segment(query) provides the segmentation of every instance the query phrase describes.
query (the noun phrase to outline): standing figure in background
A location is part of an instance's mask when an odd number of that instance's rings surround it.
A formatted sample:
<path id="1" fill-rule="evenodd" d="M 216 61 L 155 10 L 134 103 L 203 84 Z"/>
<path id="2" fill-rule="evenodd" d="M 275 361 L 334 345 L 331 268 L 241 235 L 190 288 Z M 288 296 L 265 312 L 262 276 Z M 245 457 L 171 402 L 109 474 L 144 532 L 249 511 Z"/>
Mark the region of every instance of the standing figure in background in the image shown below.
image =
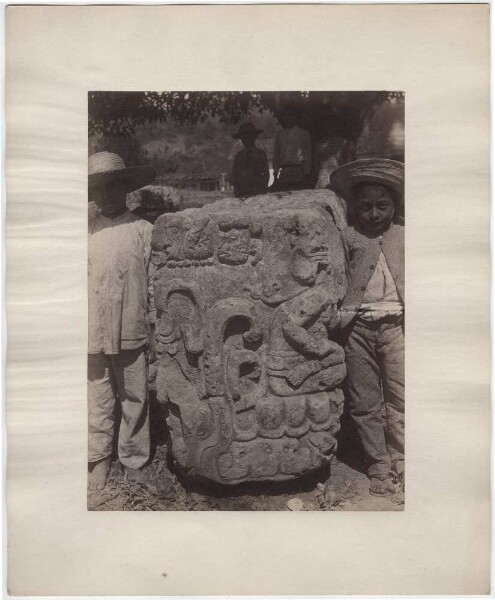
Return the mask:
<path id="1" fill-rule="evenodd" d="M 356 160 L 356 143 L 353 138 L 347 119 L 344 115 L 335 114 L 331 111 L 322 109 L 318 119 L 319 127 L 319 138 L 315 145 L 314 152 L 315 155 L 314 160 L 317 176 L 315 187 L 321 189 L 329 187 L 331 173 L 339 167 L 349 162 Z"/>
<path id="2" fill-rule="evenodd" d="M 232 175 L 235 197 L 247 197 L 267 193 L 269 177 L 269 171 L 266 153 L 255 145 L 256 138 L 263 130 L 256 129 L 252 123 L 245 123 L 240 126 L 238 133 L 232 136 L 242 141 L 244 148 L 237 153 L 235 157 Z"/>
<path id="3" fill-rule="evenodd" d="M 397 223 L 396 217 L 401 211 L 403 201 L 404 169 L 403 163 L 386 159 L 364 159 L 349 163 L 335 170 L 331 176 L 331 185 L 336 192 L 347 200 L 353 222 L 342 234 L 348 272 L 348 288 L 341 310 L 341 325 L 344 329 L 346 341 L 345 345 L 348 399 L 351 416 L 356 425 L 366 457 L 371 494 L 381 496 L 391 495 L 396 491 L 392 478 L 402 479 L 404 475 L 404 420 L 405 408 L 404 385 L 404 227 Z"/>
<path id="4" fill-rule="evenodd" d="M 283 129 L 276 134 L 274 144 L 274 157 L 273 161 L 274 181 L 271 191 L 282 191 L 306 189 L 311 185 L 310 179 L 312 164 L 312 151 L 311 138 L 308 131 L 298 126 L 299 115 L 297 109 L 292 106 L 287 106 L 277 117 Z"/>
<path id="5" fill-rule="evenodd" d="M 106 483 L 116 430 L 116 403 L 120 402 L 122 417 L 119 430 L 118 448 L 119 458 L 130 480 L 145 482 L 146 478 L 141 469 L 150 458 L 150 435 L 148 407 L 147 366 L 146 350 L 154 351 L 153 325 L 154 317 L 152 289 L 153 275 L 150 263 L 152 224 L 130 213 L 126 206 L 126 195 L 152 182 L 157 174 L 152 167 L 127 168 L 119 155 L 107 152 L 99 152 L 89 157 L 89 200 L 93 200 L 97 208 L 89 220 L 88 261 L 89 336 L 88 357 L 88 390 L 89 434 L 88 465 L 90 490 L 101 490 Z"/>

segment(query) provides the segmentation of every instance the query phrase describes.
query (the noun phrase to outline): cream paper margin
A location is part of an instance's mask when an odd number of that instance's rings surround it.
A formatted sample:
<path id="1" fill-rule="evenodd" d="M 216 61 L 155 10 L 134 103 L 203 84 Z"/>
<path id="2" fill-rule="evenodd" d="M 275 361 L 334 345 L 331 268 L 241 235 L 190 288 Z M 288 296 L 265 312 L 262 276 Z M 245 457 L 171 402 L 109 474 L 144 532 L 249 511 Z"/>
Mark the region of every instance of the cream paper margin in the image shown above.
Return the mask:
<path id="1" fill-rule="evenodd" d="M 8 366 L 7 373 L 9 590 L 17 595 L 328 594 L 483 594 L 489 592 L 490 525 L 489 456 L 490 450 L 489 349 L 489 9 L 487 5 L 240 5 L 236 6 L 14 7 L 7 8 L 7 252 Z M 86 512 L 86 261 L 87 91 L 92 90 L 226 90 L 350 90 L 385 89 L 406 91 L 407 255 L 407 488 L 405 513 L 262 513 L 172 512 L 148 513 Z"/>

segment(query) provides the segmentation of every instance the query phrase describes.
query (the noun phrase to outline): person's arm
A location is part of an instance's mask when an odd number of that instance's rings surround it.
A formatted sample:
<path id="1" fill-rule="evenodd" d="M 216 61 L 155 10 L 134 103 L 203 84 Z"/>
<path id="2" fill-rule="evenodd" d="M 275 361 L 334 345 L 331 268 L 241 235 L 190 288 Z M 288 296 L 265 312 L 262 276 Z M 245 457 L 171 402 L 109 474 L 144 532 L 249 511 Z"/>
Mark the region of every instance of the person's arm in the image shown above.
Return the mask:
<path id="1" fill-rule="evenodd" d="M 262 162 L 262 172 L 261 176 L 263 184 L 265 191 L 268 187 L 269 179 L 269 169 L 267 157 L 266 153 L 263 151 Z"/>

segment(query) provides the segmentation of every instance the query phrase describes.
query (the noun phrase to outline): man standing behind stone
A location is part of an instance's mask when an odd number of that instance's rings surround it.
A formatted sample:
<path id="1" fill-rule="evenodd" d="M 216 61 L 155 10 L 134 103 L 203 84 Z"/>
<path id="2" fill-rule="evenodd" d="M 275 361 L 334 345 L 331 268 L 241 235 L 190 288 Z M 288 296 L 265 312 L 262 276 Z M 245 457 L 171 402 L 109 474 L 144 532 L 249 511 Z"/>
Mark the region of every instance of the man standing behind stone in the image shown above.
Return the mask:
<path id="1" fill-rule="evenodd" d="M 131 213 L 126 206 L 126 194 L 152 182 L 156 175 L 152 167 L 127 168 L 120 156 L 107 152 L 100 152 L 89 157 L 89 199 L 94 201 L 98 209 L 89 220 L 88 259 L 89 338 L 88 355 L 88 394 L 89 428 L 88 468 L 90 490 L 102 489 L 106 484 L 116 427 L 116 404 L 118 399 L 122 413 L 118 443 L 119 459 L 131 480 L 145 481 L 142 469 L 150 457 L 150 433 L 149 429 L 146 350 L 150 341 L 153 346 L 152 325 L 154 321 L 152 290 L 152 273 L 150 265 L 152 225 Z"/>
<path id="2" fill-rule="evenodd" d="M 244 148 L 238 152 L 235 158 L 232 176 L 234 191 L 236 197 L 248 197 L 266 193 L 269 179 L 269 171 L 266 153 L 261 149 L 256 147 L 255 143 L 256 137 L 263 131 L 258 129 L 251 123 L 244 123 L 240 127 L 238 132 L 233 137 L 242 141 Z"/>
<path id="3" fill-rule="evenodd" d="M 312 148 L 310 135 L 308 131 L 298 126 L 298 113 L 295 107 L 288 106 L 278 115 L 278 120 L 284 129 L 276 134 L 274 145 L 274 155 L 273 164 L 275 180 L 271 191 L 282 191 L 306 189 L 310 187 L 310 177 L 312 162 Z"/>

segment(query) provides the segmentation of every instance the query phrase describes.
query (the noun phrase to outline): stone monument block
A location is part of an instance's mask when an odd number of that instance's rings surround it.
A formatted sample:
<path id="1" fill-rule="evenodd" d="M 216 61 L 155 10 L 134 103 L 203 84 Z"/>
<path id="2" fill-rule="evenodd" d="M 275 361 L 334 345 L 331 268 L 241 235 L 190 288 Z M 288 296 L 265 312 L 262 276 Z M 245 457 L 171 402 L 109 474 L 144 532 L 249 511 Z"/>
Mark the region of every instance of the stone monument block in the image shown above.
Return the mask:
<path id="1" fill-rule="evenodd" d="M 344 254 L 339 232 L 345 225 L 345 215 L 339 199 L 328 189 L 262 195 L 245 200 L 225 199 L 204 207 L 161 216 L 155 224 L 152 245 L 156 270 L 155 291 L 158 368 L 156 383 L 158 399 L 168 405 L 168 421 L 174 459 L 183 470 L 227 485 L 256 480 L 289 480 L 327 465 L 336 449 L 336 439 L 343 402 L 341 384 L 345 377 L 344 350 L 333 340 L 336 323 L 336 306 L 346 293 Z"/>

